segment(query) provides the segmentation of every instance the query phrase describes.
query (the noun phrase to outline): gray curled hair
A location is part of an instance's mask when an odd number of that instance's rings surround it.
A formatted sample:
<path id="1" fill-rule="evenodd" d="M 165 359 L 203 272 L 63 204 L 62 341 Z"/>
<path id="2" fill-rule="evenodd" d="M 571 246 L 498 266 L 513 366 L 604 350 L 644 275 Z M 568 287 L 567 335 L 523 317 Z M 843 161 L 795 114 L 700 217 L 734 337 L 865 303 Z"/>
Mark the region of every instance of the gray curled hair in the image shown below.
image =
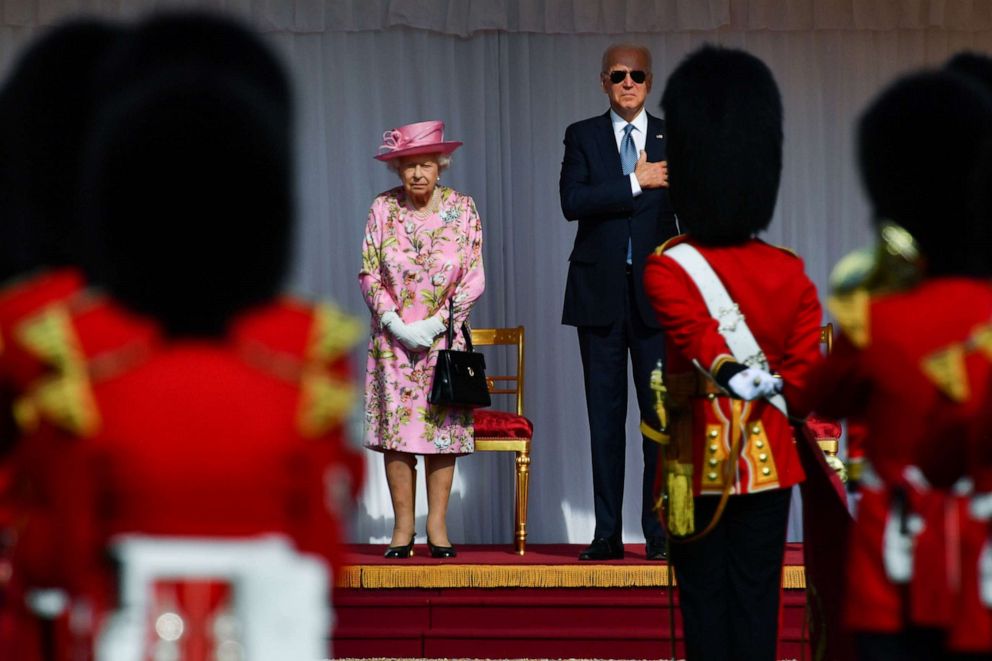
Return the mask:
<path id="1" fill-rule="evenodd" d="M 434 159 L 438 165 L 438 172 L 441 173 L 449 167 L 452 159 L 450 154 L 433 154 Z M 403 158 L 396 158 L 384 161 L 384 162 L 390 170 L 399 175 L 399 165 Z"/>

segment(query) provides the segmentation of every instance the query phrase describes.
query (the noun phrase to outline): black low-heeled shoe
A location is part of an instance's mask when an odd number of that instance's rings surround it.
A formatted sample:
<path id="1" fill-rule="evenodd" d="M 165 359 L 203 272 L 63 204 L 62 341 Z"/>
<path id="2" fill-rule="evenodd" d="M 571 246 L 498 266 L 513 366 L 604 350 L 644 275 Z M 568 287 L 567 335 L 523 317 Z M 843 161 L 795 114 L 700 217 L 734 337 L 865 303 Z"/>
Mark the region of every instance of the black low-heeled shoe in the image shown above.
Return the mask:
<path id="1" fill-rule="evenodd" d="M 454 546 L 437 546 L 431 543 L 430 539 L 428 537 L 427 545 L 432 558 L 451 558 L 456 557 L 457 552 Z"/>
<path id="2" fill-rule="evenodd" d="M 396 559 L 403 558 L 408 558 L 414 555 L 413 551 L 415 536 L 413 536 L 407 545 L 395 546 L 388 546 L 384 554 L 384 558 Z"/>

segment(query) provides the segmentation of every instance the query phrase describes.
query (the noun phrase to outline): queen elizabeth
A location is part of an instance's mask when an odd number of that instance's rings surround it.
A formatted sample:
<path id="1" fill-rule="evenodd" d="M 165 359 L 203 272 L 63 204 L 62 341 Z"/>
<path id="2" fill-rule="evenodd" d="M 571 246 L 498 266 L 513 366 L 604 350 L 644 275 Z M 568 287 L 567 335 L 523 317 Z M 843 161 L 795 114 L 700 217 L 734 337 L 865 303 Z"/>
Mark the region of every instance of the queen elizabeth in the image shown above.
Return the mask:
<path id="1" fill-rule="evenodd" d="M 358 279 L 371 315 L 371 333 L 367 362 L 364 446 L 383 453 L 386 476 L 394 513 L 394 527 L 386 558 L 405 558 L 412 555 L 415 536 L 416 457 L 423 454 L 427 481 L 427 543 L 431 557 L 453 557 L 457 554 L 447 535 L 446 514 L 456 458 L 474 451 L 474 435 L 472 410 L 433 406 L 428 401 L 438 351 L 448 323 L 456 330 L 455 349 L 463 346 L 464 338 L 458 332 L 484 288 L 481 223 L 473 198 L 439 184 L 440 173 L 450 165 L 450 154 L 463 143 L 444 140 L 444 124 L 439 121 L 424 121 L 386 131 L 376 157 L 398 175 L 401 185 L 379 194 L 371 203 L 363 247 L 363 266 Z M 453 318 L 449 319 L 448 301 L 453 300 Z"/>

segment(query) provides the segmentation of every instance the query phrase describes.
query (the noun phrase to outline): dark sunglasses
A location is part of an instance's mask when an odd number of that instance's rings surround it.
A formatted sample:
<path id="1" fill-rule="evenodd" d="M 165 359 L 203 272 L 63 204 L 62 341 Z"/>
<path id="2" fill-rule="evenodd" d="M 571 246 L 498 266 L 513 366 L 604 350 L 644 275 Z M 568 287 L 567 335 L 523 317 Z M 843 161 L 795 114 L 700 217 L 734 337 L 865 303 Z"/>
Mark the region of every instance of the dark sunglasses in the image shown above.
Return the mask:
<path id="1" fill-rule="evenodd" d="M 618 84 L 624 81 L 628 73 L 635 84 L 642 84 L 646 81 L 647 74 L 645 71 L 639 70 L 626 71 L 622 70 L 616 70 L 609 72 L 608 76 L 612 84 Z"/>

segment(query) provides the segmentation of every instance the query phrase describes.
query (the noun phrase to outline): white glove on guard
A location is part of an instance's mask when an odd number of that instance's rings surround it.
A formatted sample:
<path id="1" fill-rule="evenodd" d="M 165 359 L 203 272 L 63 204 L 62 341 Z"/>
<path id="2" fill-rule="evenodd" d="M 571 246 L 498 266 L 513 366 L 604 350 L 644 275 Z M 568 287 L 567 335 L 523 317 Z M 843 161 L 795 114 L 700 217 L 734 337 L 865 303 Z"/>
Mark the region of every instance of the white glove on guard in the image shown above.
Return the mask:
<path id="1" fill-rule="evenodd" d="M 769 373 L 759 368 L 749 367 L 730 378 L 728 384 L 733 394 L 741 399 L 749 401 L 774 395 L 781 391 L 783 385 L 782 380 L 774 377 Z"/>

